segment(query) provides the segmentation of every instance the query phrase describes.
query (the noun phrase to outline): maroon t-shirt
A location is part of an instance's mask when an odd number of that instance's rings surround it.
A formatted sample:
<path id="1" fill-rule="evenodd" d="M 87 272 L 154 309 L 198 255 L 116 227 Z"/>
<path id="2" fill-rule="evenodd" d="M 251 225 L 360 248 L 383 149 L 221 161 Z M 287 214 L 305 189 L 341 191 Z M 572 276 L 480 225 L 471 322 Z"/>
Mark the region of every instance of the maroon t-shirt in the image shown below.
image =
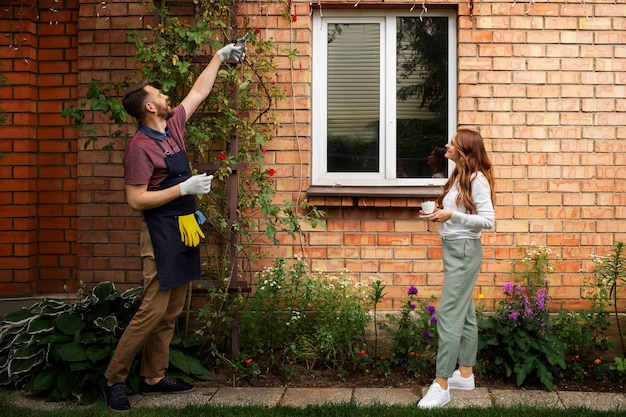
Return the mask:
<path id="1" fill-rule="evenodd" d="M 154 191 L 159 189 L 159 185 L 168 176 L 168 170 L 165 160 L 164 152 L 158 146 L 153 139 L 138 129 L 128 142 L 123 158 L 125 182 L 128 185 L 148 185 L 148 190 Z M 182 151 L 186 151 L 184 140 L 186 113 L 183 105 L 179 105 L 174 108 L 174 115 L 166 122 L 170 132 L 170 136 L 174 136 L 178 140 L 176 141 L 169 137 L 160 140 L 161 146 L 168 152 L 175 153 L 181 150 L 177 144 L 177 142 L 183 147 Z"/>

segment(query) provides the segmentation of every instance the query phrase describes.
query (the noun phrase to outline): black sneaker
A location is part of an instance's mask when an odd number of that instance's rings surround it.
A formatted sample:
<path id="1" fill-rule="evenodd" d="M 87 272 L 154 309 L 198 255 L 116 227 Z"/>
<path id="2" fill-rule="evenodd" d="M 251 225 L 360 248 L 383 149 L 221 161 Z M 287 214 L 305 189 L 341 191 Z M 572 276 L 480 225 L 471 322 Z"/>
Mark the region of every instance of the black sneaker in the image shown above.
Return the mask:
<path id="1" fill-rule="evenodd" d="M 130 410 L 131 406 L 128 399 L 129 389 L 124 383 L 116 383 L 111 386 L 109 386 L 105 383 L 104 391 L 106 398 L 107 405 L 110 410 L 116 412 L 124 412 Z"/>
<path id="2" fill-rule="evenodd" d="M 179 381 L 172 377 L 166 376 L 156 384 L 152 385 L 146 383 L 144 379 L 141 384 L 141 393 L 144 395 L 167 394 L 170 393 L 181 393 L 193 391 L 195 387 L 191 384 L 185 382 Z"/>

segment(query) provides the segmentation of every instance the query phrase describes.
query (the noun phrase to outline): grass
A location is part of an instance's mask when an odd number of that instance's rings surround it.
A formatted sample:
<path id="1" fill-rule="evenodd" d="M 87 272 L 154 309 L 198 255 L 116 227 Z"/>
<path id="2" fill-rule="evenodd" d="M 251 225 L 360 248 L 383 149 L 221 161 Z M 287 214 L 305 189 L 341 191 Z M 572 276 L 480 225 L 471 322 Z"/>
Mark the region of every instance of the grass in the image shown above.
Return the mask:
<path id="1" fill-rule="evenodd" d="M 249 406 L 245 407 L 189 406 L 183 408 L 165 407 L 138 407 L 125 414 L 112 413 L 107 410 L 103 402 L 88 407 L 72 406 L 62 410 L 46 411 L 19 407 L 13 404 L 4 396 L 0 396 L 0 417 L 64 417 L 68 416 L 91 417 L 110 417 L 118 415 L 133 417 L 199 417 L 321 417 L 403 417 L 420 416 L 457 417 L 461 415 L 465 417 L 615 417 L 621 416 L 626 417 L 626 411 L 596 411 L 583 408 L 560 409 L 523 407 L 505 408 L 499 407 L 454 409 L 456 408 L 445 408 L 437 410 L 421 410 L 413 406 L 387 406 L 383 405 L 362 407 L 352 404 L 313 406 L 298 408 L 278 406 L 271 408 Z"/>

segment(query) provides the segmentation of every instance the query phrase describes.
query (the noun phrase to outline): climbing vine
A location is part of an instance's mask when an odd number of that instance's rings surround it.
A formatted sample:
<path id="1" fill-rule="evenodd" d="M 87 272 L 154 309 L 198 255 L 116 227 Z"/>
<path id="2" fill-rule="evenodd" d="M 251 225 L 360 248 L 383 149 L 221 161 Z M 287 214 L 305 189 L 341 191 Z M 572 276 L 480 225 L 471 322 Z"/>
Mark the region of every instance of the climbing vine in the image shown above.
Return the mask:
<path id="1" fill-rule="evenodd" d="M 276 103 L 285 98 L 285 91 L 276 85 L 276 45 L 271 41 L 261 39 L 259 28 L 250 27 L 235 15 L 236 7 L 226 2 L 201 2 L 196 5 L 194 16 L 173 15 L 166 7 L 153 9 L 159 18 L 158 24 L 149 25 L 146 30 L 137 30 L 128 32 L 128 41 L 135 45 L 137 59 L 142 63 L 140 72 L 134 78 L 142 78 L 158 86 L 170 99 L 172 105 L 180 103 L 215 52 L 225 44 L 247 35 L 246 58 L 242 63 L 234 65 L 224 64 L 220 70 L 212 92 L 187 124 L 187 142 L 194 166 L 215 176 L 211 194 L 199 198 L 199 209 L 208 217 L 204 227 L 207 238 L 204 253 L 207 260 L 204 266 L 206 276 L 221 281 L 227 287 L 232 274 L 233 259 L 227 248 L 234 240 L 237 259 L 245 260 L 246 276 L 251 280 L 252 264 L 263 254 L 253 247 L 260 237 L 276 245 L 282 233 L 299 240 L 303 221 L 316 226 L 323 213 L 305 201 L 276 201 L 275 180 L 276 170 L 265 166 L 266 144 L 276 133 L 279 126 L 276 115 Z M 111 121 L 121 126 L 125 119 L 125 114 L 119 106 L 119 95 L 130 81 L 126 79 L 117 85 L 107 86 L 97 81 L 92 82 L 86 100 L 64 111 L 64 115 L 73 118 L 77 124 L 84 123 L 84 110 L 94 110 L 109 114 Z M 230 216 L 232 200 L 228 197 L 236 192 L 236 220 Z M 238 174 L 235 191 L 229 178 Z"/>

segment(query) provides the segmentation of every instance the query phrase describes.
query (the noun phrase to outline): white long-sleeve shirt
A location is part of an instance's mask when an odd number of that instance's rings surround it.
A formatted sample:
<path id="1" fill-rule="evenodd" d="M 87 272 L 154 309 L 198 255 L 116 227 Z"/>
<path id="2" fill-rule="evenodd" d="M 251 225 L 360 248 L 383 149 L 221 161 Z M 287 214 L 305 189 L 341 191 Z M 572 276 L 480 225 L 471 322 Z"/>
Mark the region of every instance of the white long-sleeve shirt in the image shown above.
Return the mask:
<path id="1" fill-rule="evenodd" d="M 471 239 L 479 239 L 483 229 L 489 229 L 493 227 L 495 222 L 495 214 L 491 198 L 491 193 L 490 186 L 485 176 L 479 171 L 472 180 L 471 195 L 476 207 L 476 214 L 468 214 L 462 202 L 457 206 L 456 198 L 459 193 L 456 182 L 451 188 L 442 201 L 444 210 L 452 210 L 452 215 L 450 219 L 442 224 L 439 230 L 439 234 L 443 238 L 451 240 L 464 238 Z"/>

